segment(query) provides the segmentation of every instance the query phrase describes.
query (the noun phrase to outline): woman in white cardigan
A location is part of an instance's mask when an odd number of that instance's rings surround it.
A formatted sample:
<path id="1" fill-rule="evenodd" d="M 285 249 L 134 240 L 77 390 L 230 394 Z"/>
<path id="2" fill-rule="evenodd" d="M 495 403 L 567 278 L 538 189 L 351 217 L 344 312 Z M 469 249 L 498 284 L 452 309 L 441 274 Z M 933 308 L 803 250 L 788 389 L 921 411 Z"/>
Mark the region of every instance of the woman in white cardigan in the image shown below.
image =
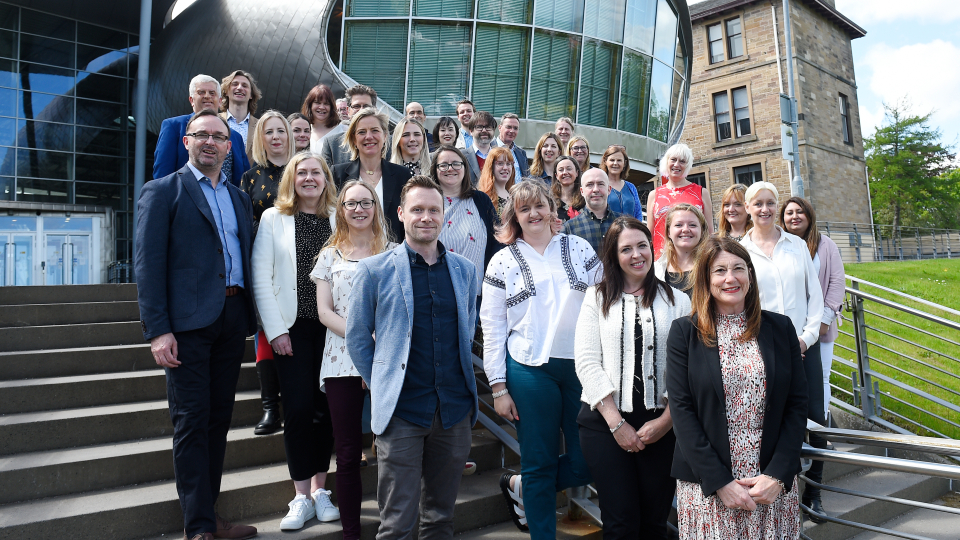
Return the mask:
<path id="1" fill-rule="evenodd" d="M 648 228 L 635 218 L 623 216 L 613 222 L 607 234 L 601 252 L 603 280 L 586 291 L 576 327 L 575 354 L 576 371 L 583 388 L 579 418 L 581 446 L 598 491 L 605 540 L 643 537 L 668 539 L 667 520 L 675 488 L 670 472 L 675 444 L 667 395 L 665 375 L 667 337 L 673 321 L 690 313 L 691 305 L 688 296 L 666 284 L 652 270 L 652 236 Z"/>
<path id="2" fill-rule="evenodd" d="M 303 527 L 305 521 L 316 516 L 322 521 L 339 520 L 339 513 L 331 503 L 325 483 L 333 445 L 332 425 L 325 396 L 318 387 L 326 329 L 319 321 L 316 286 L 310 277 L 317 255 L 332 234 L 329 219 L 336 196 L 336 190 L 328 167 L 319 155 L 301 151 L 288 164 L 281 179 L 275 205 L 262 214 L 252 257 L 254 294 L 263 328 L 273 350 L 279 377 L 284 418 L 284 441 L 288 467 L 296 492 L 294 500 L 289 503 L 290 511 L 281 521 L 280 530 L 295 530 Z"/>

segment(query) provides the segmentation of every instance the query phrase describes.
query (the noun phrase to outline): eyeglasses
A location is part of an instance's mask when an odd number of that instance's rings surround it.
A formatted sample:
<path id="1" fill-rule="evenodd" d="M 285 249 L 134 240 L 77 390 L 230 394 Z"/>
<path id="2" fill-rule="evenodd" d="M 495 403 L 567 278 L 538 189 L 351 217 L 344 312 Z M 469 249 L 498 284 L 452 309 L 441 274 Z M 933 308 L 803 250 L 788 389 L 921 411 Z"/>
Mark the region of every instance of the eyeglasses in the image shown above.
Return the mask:
<path id="1" fill-rule="evenodd" d="M 451 168 L 455 171 L 460 171 L 463 167 L 463 162 L 458 162 L 448 163 L 444 162 L 438 164 L 437 167 L 439 171 L 447 171 L 451 169 Z"/>
<path id="2" fill-rule="evenodd" d="M 486 125 L 482 126 L 475 126 L 476 131 L 490 131 L 492 130 L 492 126 Z"/>
<path id="3" fill-rule="evenodd" d="M 220 144 L 227 142 L 231 138 L 227 135 L 216 134 L 200 133 L 187 133 L 186 136 L 192 137 L 198 142 L 202 143 L 206 142 L 211 139 Z"/>
<path id="4" fill-rule="evenodd" d="M 342 204 L 343 207 L 348 210 L 355 210 L 358 206 L 363 209 L 371 209 L 374 205 L 374 201 L 371 199 L 363 199 L 359 201 L 349 200 L 351 201 L 344 201 Z"/>
<path id="5" fill-rule="evenodd" d="M 573 146 L 572 148 L 571 146 L 571 151 L 581 153 L 579 152 L 584 152 L 588 151 L 588 147 L 586 146 Z"/>

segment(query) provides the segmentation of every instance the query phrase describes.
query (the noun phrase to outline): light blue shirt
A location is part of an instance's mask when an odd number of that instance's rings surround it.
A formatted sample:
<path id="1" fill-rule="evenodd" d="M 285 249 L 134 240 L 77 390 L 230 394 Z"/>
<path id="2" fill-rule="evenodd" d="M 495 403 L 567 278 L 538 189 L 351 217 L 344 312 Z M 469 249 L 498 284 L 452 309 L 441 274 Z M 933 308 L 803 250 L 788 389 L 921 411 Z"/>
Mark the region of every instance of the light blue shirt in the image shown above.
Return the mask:
<path id="1" fill-rule="evenodd" d="M 464 142 L 465 144 L 465 148 L 469 148 L 473 146 L 473 138 L 471 134 L 465 129 L 463 129 L 461 133 L 462 133 Z"/>
<path id="2" fill-rule="evenodd" d="M 188 162 L 189 167 L 197 179 L 213 215 L 218 231 L 221 243 L 224 247 L 223 254 L 226 272 L 225 287 L 237 286 L 244 287 L 244 280 L 242 264 L 242 256 L 238 232 L 238 222 L 229 190 L 226 184 L 226 177 L 222 170 L 216 189 L 213 186 L 211 180 L 200 172 L 192 163 Z"/>
<path id="3" fill-rule="evenodd" d="M 228 111 L 227 114 L 227 124 L 230 129 L 239 133 L 244 143 L 244 147 L 246 150 L 248 143 L 248 137 L 250 114 L 248 113 L 245 119 L 241 121 L 236 120 L 232 114 Z"/>

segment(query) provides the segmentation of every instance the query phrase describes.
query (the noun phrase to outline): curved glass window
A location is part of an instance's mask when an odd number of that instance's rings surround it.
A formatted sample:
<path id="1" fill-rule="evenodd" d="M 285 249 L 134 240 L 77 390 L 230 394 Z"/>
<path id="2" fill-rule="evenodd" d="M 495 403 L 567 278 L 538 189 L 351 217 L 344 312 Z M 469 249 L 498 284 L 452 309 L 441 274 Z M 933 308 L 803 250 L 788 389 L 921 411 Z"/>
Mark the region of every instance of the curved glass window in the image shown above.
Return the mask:
<path id="1" fill-rule="evenodd" d="M 413 17 L 429 17 L 460 18 L 467 19 L 473 17 L 473 0 L 414 0 L 413 11 Z"/>
<path id="2" fill-rule="evenodd" d="M 498 117 L 507 112 L 523 113 L 526 94 L 526 83 L 528 76 L 529 40 L 529 30 L 521 27 L 477 24 L 477 30 L 474 63 L 472 95 L 475 106 L 478 110 L 485 110 Z"/>
<path id="3" fill-rule="evenodd" d="M 666 0 L 659 0 L 657 10 L 656 27 L 654 47 L 654 56 L 669 65 L 673 65 L 674 60 L 677 32 L 678 18 Z"/>
<path id="4" fill-rule="evenodd" d="M 656 25 L 657 0 L 627 0 L 624 36 L 624 45 L 649 55 L 653 53 L 654 30 Z"/>
<path id="5" fill-rule="evenodd" d="M 537 0 L 536 5 L 534 21 L 535 26 L 574 32 L 582 32 L 584 0 Z"/>
<path id="6" fill-rule="evenodd" d="M 530 99 L 527 117 L 534 119 L 553 121 L 562 116 L 574 117 L 576 104 L 575 100 L 581 38 L 575 35 L 536 30 L 534 36 L 530 85 Z"/>
<path id="7" fill-rule="evenodd" d="M 583 34 L 609 41 L 622 42 L 623 40 L 625 5 L 625 0 L 585 0 L 584 13 L 584 23 Z"/>
<path id="8" fill-rule="evenodd" d="M 604 127 L 615 127 L 615 111 L 618 81 L 620 70 L 620 47 L 604 42 L 590 39 L 584 41 L 577 123 Z"/>
<path id="9" fill-rule="evenodd" d="M 347 16 L 356 17 L 371 17 L 408 16 L 410 11 L 410 4 L 409 0 L 349 0 L 347 3 Z"/>
<path id="10" fill-rule="evenodd" d="M 652 64 L 650 57 L 638 53 L 627 51 L 624 55 L 623 75 L 620 94 L 619 117 L 618 129 L 642 135 L 646 134 L 646 122 Z"/>
<path id="11" fill-rule="evenodd" d="M 355 80 L 376 89 L 379 98 L 385 101 L 398 110 L 404 110 L 405 77 L 407 62 L 407 21 L 348 21 L 345 26 L 343 71 Z"/>
<path id="12" fill-rule="evenodd" d="M 410 43 L 410 58 L 406 102 L 416 101 L 422 104 L 426 111 L 433 115 L 448 115 L 456 113 L 456 103 L 467 94 L 471 39 L 470 26 L 463 24 L 444 24 L 424 23 L 418 21 L 414 23 Z"/>
<path id="13" fill-rule="evenodd" d="M 651 84 L 648 126 L 648 136 L 666 143 L 669 133 L 669 124 L 671 108 L 672 85 L 675 72 L 669 67 L 655 60 L 653 66 Z"/>
<path id="14" fill-rule="evenodd" d="M 524 24 L 530 24 L 533 10 L 533 0 L 479 0 L 478 5 L 478 19 L 509 23 Z"/>

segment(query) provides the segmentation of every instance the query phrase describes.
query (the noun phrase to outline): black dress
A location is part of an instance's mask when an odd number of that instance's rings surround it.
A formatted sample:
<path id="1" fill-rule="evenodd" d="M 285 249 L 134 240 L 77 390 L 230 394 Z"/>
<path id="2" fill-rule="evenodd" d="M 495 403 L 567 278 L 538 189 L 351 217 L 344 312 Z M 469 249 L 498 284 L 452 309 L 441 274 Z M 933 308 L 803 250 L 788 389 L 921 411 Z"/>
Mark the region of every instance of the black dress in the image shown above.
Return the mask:
<path id="1" fill-rule="evenodd" d="M 326 243 L 332 233 L 330 224 L 328 219 L 312 214 L 297 212 L 294 217 L 295 223 L 295 240 L 297 260 L 297 318 L 303 318 L 319 320 L 316 293 L 316 284 L 309 276 L 315 265 L 317 255 Z"/>
<path id="2" fill-rule="evenodd" d="M 256 164 L 243 175 L 241 182 L 241 188 L 250 196 L 253 209 L 254 223 L 258 224 L 262 214 L 266 209 L 273 207 L 285 166 L 277 166 L 269 162 L 266 166 Z"/>
<path id="3" fill-rule="evenodd" d="M 691 271 L 683 272 L 674 272 L 666 271 L 666 283 L 671 286 L 685 293 L 688 297 L 692 298 L 692 293 L 693 291 L 692 286 L 685 289 Z"/>

